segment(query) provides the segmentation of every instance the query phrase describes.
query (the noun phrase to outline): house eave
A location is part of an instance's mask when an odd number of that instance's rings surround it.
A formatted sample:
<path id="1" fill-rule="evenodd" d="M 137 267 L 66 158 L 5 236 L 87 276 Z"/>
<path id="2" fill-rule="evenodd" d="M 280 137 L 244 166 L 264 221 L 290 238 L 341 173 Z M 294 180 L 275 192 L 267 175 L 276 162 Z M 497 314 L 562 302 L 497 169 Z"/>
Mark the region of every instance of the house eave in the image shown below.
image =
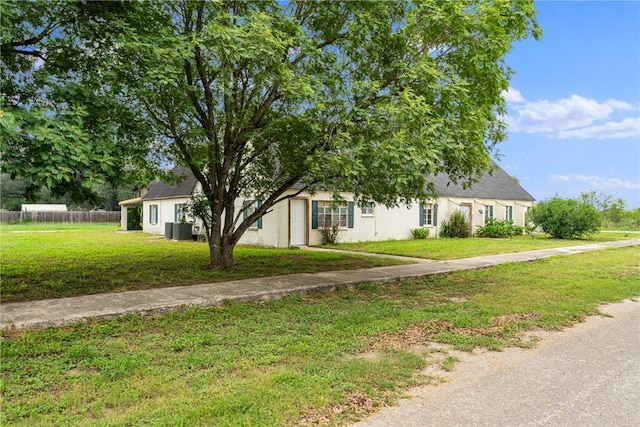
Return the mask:
<path id="1" fill-rule="evenodd" d="M 121 206 L 139 205 L 142 204 L 142 197 L 138 197 L 136 198 L 125 200 L 118 202 L 118 205 Z"/>

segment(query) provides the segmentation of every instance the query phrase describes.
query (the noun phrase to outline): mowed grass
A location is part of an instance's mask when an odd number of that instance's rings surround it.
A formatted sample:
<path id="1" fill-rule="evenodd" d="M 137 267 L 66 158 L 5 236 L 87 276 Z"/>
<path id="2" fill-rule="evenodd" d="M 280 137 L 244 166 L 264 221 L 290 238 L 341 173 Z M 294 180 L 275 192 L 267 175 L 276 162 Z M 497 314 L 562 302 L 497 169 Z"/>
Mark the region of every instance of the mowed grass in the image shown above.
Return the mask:
<path id="1" fill-rule="evenodd" d="M 628 233 L 600 232 L 585 240 L 552 239 L 544 235 L 537 235 L 533 238 L 529 236 L 515 236 L 511 238 L 482 238 L 474 237 L 462 239 L 438 238 L 432 238 L 421 240 L 393 240 L 370 242 L 348 243 L 339 243 L 330 247 L 342 250 L 404 256 L 437 260 L 446 260 L 525 251 L 578 245 L 626 239 L 640 239 L 640 234 Z"/>
<path id="2" fill-rule="evenodd" d="M 312 273 L 322 271 L 368 268 L 402 263 L 397 260 L 333 253 L 304 251 L 297 249 L 274 249 L 237 246 L 235 253 L 235 269 L 231 271 L 216 271 L 208 269 L 209 253 L 207 243 L 187 241 L 178 242 L 165 240 L 161 237 L 140 233 L 118 233 L 115 224 L 84 225 L 75 224 L 43 226 L 30 224 L 25 226 L 3 226 L 0 233 L 2 272 L 2 302 L 13 302 L 172 286 L 178 286 L 298 273 Z"/>
<path id="3" fill-rule="evenodd" d="M 21 332 L 8 330 L 0 341 L 2 380 L 0 387 L 2 402 L 0 424 L 21 426 L 42 425 L 150 425 L 283 426 L 347 424 L 395 401 L 408 387 L 433 381 L 421 372 L 430 363 L 447 370 L 455 369 L 456 357 L 428 346 L 432 342 L 448 343 L 461 351 L 481 347 L 497 350 L 513 345 L 526 347 L 532 344 L 523 332 L 539 329 L 559 329 L 573 324 L 596 312 L 598 305 L 640 295 L 639 248 L 631 247 L 555 257 L 524 263 L 506 264 L 484 269 L 434 276 L 418 281 L 398 281 L 380 285 L 364 284 L 352 289 L 285 298 L 268 302 L 224 305 L 216 308 L 193 309 L 150 317 L 132 315 L 109 321 L 82 323 L 70 327 Z"/>

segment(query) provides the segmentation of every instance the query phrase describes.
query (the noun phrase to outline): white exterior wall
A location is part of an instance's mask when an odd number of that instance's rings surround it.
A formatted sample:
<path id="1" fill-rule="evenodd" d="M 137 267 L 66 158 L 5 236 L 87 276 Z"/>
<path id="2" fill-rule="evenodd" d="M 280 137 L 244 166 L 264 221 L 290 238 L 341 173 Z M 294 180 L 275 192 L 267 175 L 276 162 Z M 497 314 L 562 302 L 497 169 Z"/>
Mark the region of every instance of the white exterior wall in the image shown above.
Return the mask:
<path id="1" fill-rule="evenodd" d="M 420 227 L 420 208 L 418 202 L 408 206 L 389 208 L 380 205 L 375 206 L 373 215 L 362 215 L 362 209 L 356 204 L 354 208 L 354 228 L 342 228 L 338 238 L 338 242 L 374 241 L 411 238 L 411 229 Z M 471 213 L 472 233 L 476 232 L 478 227 L 484 225 L 486 205 L 494 205 L 494 219 L 505 219 L 507 205 L 513 207 L 513 222 L 523 227 L 526 211 L 534 202 L 487 199 L 473 199 L 450 197 L 442 197 L 432 202 L 438 205 L 436 226 L 423 226 L 429 229 L 431 238 L 438 236 L 442 222 L 449 219 L 452 214 L 462 206 L 468 205 Z M 262 218 L 262 228 L 253 227 L 247 230 L 241 238 L 239 244 L 273 247 L 288 247 L 290 243 L 290 225 L 289 198 L 274 206 Z M 164 223 L 174 222 L 175 204 L 189 202 L 189 197 L 143 201 L 143 230 L 148 233 L 157 234 L 164 234 Z M 302 193 L 294 198 L 306 201 L 306 245 L 320 245 L 322 241 L 321 231 L 312 228 L 312 201 L 332 201 L 332 192 L 319 192 L 313 195 Z M 149 221 L 149 206 L 153 204 L 158 204 L 158 224 L 152 225 Z M 244 199 L 238 199 L 235 204 L 236 212 L 240 212 Z M 344 194 L 346 204 L 353 201 L 352 194 Z"/>
<path id="2" fill-rule="evenodd" d="M 533 202 L 495 199 L 480 199 L 476 198 L 472 199 L 451 197 L 447 198 L 442 198 L 438 199 L 439 208 L 438 215 L 438 225 L 444 220 L 449 220 L 449 217 L 462 206 L 466 205 L 471 206 L 471 217 L 472 233 L 475 234 L 478 227 L 483 226 L 485 221 L 485 213 L 487 205 L 493 205 L 493 217 L 500 220 L 506 219 L 506 206 L 513 206 L 512 219 L 515 225 L 524 226 L 525 222 L 525 213 L 529 207 L 533 206 Z"/>
<path id="3" fill-rule="evenodd" d="M 156 200 L 143 200 L 143 231 L 152 234 L 164 234 L 165 230 L 165 223 L 171 223 L 175 222 L 175 205 L 186 203 L 191 199 L 188 197 L 181 197 L 179 198 L 172 198 Z M 158 205 L 158 219 L 157 224 L 150 224 L 150 205 Z"/>
<path id="4" fill-rule="evenodd" d="M 278 203 L 270 209 L 262 218 L 262 228 L 260 229 L 253 227 L 249 228 L 240 239 L 239 244 L 284 248 L 289 247 L 290 243 L 289 228 L 289 210 L 290 200 L 288 199 Z M 308 193 L 303 193 L 294 197 L 298 200 L 304 200 L 306 204 L 306 217 L 307 239 L 310 239 L 311 223 L 311 197 Z M 237 212 L 241 209 L 244 199 L 238 199 L 235 204 L 235 208 Z M 290 195 L 295 193 L 292 189 L 284 193 L 284 195 Z"/>
<path id="5" fill-rule="evenodd" d="M 288 230 L 286 221 L 288 217 L 288 205 L 286 200 L 272 207 L 268 213 L 262 217 L 262 228 L 250 227 L 239 240 L 239 244 L 272 247 L 288 247 L 288 241 L 284 243 L 280 243 L 280 230 L 284 230 L 283 234 L 287 235 Z M 241 211 L 244 199 L 237 199 L 235 205 L 236 213 Z M 241 217 L 239 223 L 244 219 Z M 283 219 L 285 223 L 282 225 Z"/>
<path id="6" fill-rule="evenodd" d="M 126 206 L 122 206 L 121 209 L 121 230 L 123 231 L 127 231 L 128 221 L 128 207 Z"/>
<path id="7" fill-rule="evenodd" d="M 417 203 L 408 208 L 404 206 L 389 209 L 380 205 L 374 207 L 374 215 L 363 215 L 360 207 L 356 205 L 354 209 L 354 228 L 345 227 L 341 229 L 338 241 L 343 242 L 354 242 L 372 240 L 405 239 L 411 237 L 410 229 L 419 227 L 419 207 Z M 242 237 L 239 243 L 274 247 L 289 247 L 289 200 L 284 200 L 276 205 L 263 218 L 262 229 L 254 228 L 249 229 Z M 306 200 L 307 245 L 321 245 L 323 236 L 319 230 L 311 228 L 312 220 L 312 201 L 331 201 L 333 193 L 327 192 L 317 192 L 312 196 L 304 192 L 294 198 Z M 345 203 L 354 201 L 351 195 L 345 195 Z M 236 209 L 241 209 L 243 200 L 237 200 Z M 428 227 L 432 230 L 431 235 L 436 235 L 436 227 Z"/>
<path id="8" fill-rule="evenodd" d="M 411 229 L 419 227 L 419 220 L 420 216 L 418 204 L 414 204 L 409 207 L 403 206 L 391 208 L 387 208 L 382 205 L 375 205 L 373 215 L 363 215 L 361 207 L 356 204 L 354 208 L 354 228 L 342 228 L 337 241 L 345 243 L 347 242 L 374 241 L 396 239 L 406 239 L 411 237 Z M 322 236 L 319 230 L 310 230 L 310 245 L 318 245 L 322 243 Z M 319 193 L 313 196 L 313 200 L 324 201 L 331 201 L 331 193 Z M 346 201 L 353 201 L 352 197 L 348 197 Z"/>

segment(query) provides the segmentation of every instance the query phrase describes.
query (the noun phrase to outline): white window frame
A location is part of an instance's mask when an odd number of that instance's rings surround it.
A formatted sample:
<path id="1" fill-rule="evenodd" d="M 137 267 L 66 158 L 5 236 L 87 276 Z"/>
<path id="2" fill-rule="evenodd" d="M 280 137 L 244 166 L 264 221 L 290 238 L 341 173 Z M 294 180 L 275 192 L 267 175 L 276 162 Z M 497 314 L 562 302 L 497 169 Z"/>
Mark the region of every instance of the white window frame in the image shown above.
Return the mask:
<path id="1" fill-rule="evenodd" d="M 187 220 L 187 208 L 186 203 L 176 203 L 174 206 L 174 222 L 177 223 L 186 222 Z"/>
<path id="2" fill-rule="evenodd" d="M 152 225 L 158 225 L 159 209 L 157 204 L 152 204 L 150 205 L 149 216 L 149 223 Z"/>
<path id="3" fill-rule="evenodd" d="M 484 219 L 485 223 L 487 222 L 489 218 L 494 218 L 494 206 L 492 205 L 485 205 L 485 215 Z"/>
<path id="4" fill-rule="evenodd" d="M 349 210 L 347 204 L 340 204 L 336 205 L 334 202 L 328 201 L 318 201 L 318 211 L 317 215 L 318 221 L 318 229 L 332 227 L 337 224 L 341 228 L 347 229 L 348 225 Z"/>
<path id="5" fill-rule="evenodd" d="M 248 200 L 246 201 L 244 218 L 246 218 L 253 214 L 257 209 L 258 207 L 258 201 L 256 200 Z M 259 229 L 258 222 L 260 220 L 257 220 L 249 226 L 250 229 L 257 230 Z"/>
<path id="6" fill-rule="evenodd" d="M 362 216 L 374 216 L 375 214 L 375 204 L 372 202 L 368 202 L 370 203 L 365 203 L 361 206 Z"/>
<path id="7" fill-rule="evenodd" d="M 434 204 L 432 203 L 428 203 L 420 206 L 423 211 L 422 213 L 424 220 L 424 225 L 422 226 L 433 226 L 434 224 Z"/>
<path id="8" fill-rule="evenodd" d="M 513 221 L 513 206 L 506 206 L 505 209 L 505 220 L 509 221 Z"/>

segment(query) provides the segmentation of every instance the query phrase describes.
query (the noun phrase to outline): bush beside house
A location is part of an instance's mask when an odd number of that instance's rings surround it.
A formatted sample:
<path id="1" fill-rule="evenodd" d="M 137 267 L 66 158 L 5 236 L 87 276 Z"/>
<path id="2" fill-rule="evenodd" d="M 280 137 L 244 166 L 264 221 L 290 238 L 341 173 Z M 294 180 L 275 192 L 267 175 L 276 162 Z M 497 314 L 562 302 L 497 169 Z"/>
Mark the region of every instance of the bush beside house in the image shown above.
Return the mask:
<path id="1" fill-rule="evenodd" d="M 543 231 L 554 238 L 563 239 L 579 239 L 594 233 L 598 231 L 601 225 L 602 218 L 596 208 L 588 203 L 572 199 L 566 199 L 555 197 L 549 200 L 541 202 L 531 208 L 529 212 L 529 219 Z"/>

